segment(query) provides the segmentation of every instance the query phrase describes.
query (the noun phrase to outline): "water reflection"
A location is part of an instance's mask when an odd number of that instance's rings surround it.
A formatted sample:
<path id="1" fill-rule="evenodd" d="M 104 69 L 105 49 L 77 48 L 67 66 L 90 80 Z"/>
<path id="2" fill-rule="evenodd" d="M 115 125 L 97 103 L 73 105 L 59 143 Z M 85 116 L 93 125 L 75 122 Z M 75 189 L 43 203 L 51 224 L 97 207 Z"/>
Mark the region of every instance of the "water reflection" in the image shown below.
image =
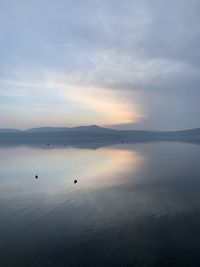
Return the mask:
<path id="1" fill-rule="evenodd" d="M 199 259 L 198 252 L 200 232 L 199 228 L 200 218 L 200 166 L 199 162 L 200 154 L 200 147 L 194 145 L 170 143 L 156 143 L 152 144 L 121 145 L 117 147 L 103 148 L 95 150 L 83 149 L 33 149 L 25 147 L 0 149 L 0 251 L 0 266 L 7 267 L 44 266 L 166 266 L 198 266 Z M 37 173 L 39 179 L 34 179 Z"/>
<path id="2" fill-rule="evenodd" d="M 130 170 L 134 173 L 143 157 L 133 150 L 122 150 L 115 148 L 108 148 L 95 150 L 83 149 L 70 149 L 66 150 L 61 148 L 53 150 L 35 149 L 24 147 L 22 148 L 6 149 L 0 149 L 0 162 L 1 166 L 0 181 L 1 181 L 0 196 L 2 198 L 9 196 L 13 198 L 17 195 L 21 196 L 24 195 L 38 193 L 49 195 L 57 194 L 63 192 L 74 189 L 73 183 L 74 179 L 79 179 L 79 190 L 91 190 L 94 188 L 98 188 L 125 182 L 125 173 Z M 32 186 L 34 181 L 33 178 L 37 176 L 39 177 L 37 185 Z"/>

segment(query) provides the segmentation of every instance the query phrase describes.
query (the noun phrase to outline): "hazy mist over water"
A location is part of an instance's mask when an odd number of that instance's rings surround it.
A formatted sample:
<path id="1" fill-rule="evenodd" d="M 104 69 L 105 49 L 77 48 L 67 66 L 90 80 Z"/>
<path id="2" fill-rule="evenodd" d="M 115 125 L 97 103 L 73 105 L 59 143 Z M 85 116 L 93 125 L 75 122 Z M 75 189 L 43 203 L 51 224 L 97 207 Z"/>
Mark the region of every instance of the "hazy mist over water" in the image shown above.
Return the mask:
<path id="1" fill-rule="evenodd" d="M 200 232 L 199 228 L 200 218 L 200 167 L 199 163 L 200 153 L 200 146 L 181 143 L 163 143 L 120 145 L 97 149 L 59 148 L 30 148 L 25 146 L 4 148 L 0 148 L 0 266 L 7 267 L 17 266 L 21 267 L 68 266 L 199 266 Z M 37 173 L 38 179 L 34 178 Z M 78 181 L 75 185 L 74 179 Z"/>

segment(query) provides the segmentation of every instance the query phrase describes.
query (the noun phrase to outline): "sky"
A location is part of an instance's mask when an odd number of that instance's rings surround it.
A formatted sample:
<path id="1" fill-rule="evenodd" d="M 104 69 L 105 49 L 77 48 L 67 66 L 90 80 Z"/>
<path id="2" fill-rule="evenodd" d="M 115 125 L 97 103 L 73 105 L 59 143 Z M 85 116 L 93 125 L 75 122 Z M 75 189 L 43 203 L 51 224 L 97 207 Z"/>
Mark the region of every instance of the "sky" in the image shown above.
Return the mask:
<path id="1" fill-rule="evenodd" d="M 200 127 L 200 49 L 200 0 L 63 0 L 0 0 L 0 128 L 19 128 L 23 129 L 42 126 L 72 126 L 93 124 L 120 129 L 136 129 L 173 130 Z"/>

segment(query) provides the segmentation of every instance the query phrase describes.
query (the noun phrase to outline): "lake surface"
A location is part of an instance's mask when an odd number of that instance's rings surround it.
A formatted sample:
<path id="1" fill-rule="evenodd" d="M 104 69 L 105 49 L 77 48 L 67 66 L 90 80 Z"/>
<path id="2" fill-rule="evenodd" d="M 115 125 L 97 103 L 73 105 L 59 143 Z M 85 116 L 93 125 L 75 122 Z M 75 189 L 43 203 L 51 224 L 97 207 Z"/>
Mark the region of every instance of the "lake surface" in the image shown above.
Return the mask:
<path id="1" fill-rule="evenodd" d="M 122 145 L 96 149 L 60 148 L 53 147 L 43 148 L 18 147 L 0 148 L 0 267 L 53 267 L 82 266 L 86 267 L 113 266 L 153 266 L 200 266 L 200 146 L 180 143 L 151 143 L 147 144 Z M 74 179 L 78 181 L 75 185 Z"/>

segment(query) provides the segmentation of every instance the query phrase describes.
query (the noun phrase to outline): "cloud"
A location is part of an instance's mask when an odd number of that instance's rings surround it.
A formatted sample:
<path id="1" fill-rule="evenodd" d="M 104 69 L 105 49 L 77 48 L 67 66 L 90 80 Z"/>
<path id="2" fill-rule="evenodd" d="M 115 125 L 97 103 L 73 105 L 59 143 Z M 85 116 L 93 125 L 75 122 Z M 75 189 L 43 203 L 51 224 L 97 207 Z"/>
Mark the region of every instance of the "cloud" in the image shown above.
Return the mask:
<path id="1" fill-rule="evenodd" d="M 74 47 L 78 46 L 78 44 L 72 43 L 65 43 L 63 44 L 47 44 L 47 46 L 52 47 L 59 47 L 57 48 L 62 47 Z"/>
<path id="2" fill-rule="evenodd" d="M 88 83 L 83 84 L 83 80 L 77 74 L 77 78 L 73 77 L 69 78 L 61 74 L 57 75 L 52 73 L 47 73 L 41 80 L 36 82 L 33 80 L 26 81 L 6 80 L 0 81 L 0 88 L 4 88 L 2 92 L 0 91 L 1 96 L 7 97 L 11 105 L 11 111 L 14 106 L 13 113 L 17 107 L 21 117 L 21 109 L 29 109 L 28 113 L 30 118 L 36 116 L 38 119 L 38 110 L 41 114 L 41 119 L 44 112 L 46 117 L 46 122 L 42 119 L 44 124 L 53 122 L 55 124 L 68 124 L 72 125 L 83 124 L 90 124 L 94 122 L 101 125 L 107 125 L 119 123 L 129 123 L 138 121 L 143 116 L 137 104 L 134 105 L 133 102 L 128 100 L 130 94 L 119 91 L 113 91 L 108 88 L 96 87 Z M 15 99 L 16 95 L 19 99 L 15 102 L 10 99 Z M 62 117 L 62 122 L 60 121 L 60 117 Z M 6 85 L 7 90 L 4 90 Z"/>
<path id="3" fill-rule="evenodd" d="M 12 116 L 17 116 L 17 107 L 43 107 L 46 111 L 46 123 L 55 124 L 57 119 L 51 121 L 53 108 L 60 124 L 82 123 L 128 124 L 132 128 L 174 129 L 200 126 L 200 120 L 197 115 L 200 111 L 197 101 L 200 97 L 199 84 L 200 60 L 199 53 L 200 31 L 200 23 L 199 12 L 200 4 L 198 0 L 151 1 L 143 0 L 124 1 L 120 0 L 98 1 L 66 1 L 30 1 L 18 0 L 11 3 L 0 3 L 0 49 L 1 64 L 0 69 L 0 98 L 1 105 L 15 108 Z M 30 116 L 35 114 L 33 109 Z M 4 116 L 6 122 L 6 112 Z"/>

